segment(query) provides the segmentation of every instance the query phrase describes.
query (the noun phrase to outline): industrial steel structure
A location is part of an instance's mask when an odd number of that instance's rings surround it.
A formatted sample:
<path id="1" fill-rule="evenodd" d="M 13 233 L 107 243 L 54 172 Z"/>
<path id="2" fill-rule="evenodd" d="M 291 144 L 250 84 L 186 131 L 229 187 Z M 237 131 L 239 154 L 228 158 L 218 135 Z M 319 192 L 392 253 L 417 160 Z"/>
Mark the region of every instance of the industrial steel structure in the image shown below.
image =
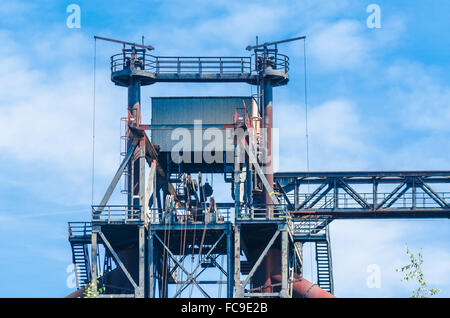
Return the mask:
<path id="1" fill-rule="evenodd" d="M 254 55 L 239 57 L 178 57 L 156 56 L 146 53 L 154 47 L 97 37 L 96 38 L 123 44 L 122 53 L 111 56 L 111 80 L 118 86 L 128 88 L 128 115 L 126 119 L 126 150 L 123 154 L 123 160 L 100 203 L 92 208 L 91 222 L 69 222 L 69 239 L 72 249 L 79 293 L 90 283 L 95 292 L 102 285 L 101 297 L 185 297 L 195 289 L 198 296 L 215 297 L 206 286 L 224 286 L 225 297 L 332 297 L 333 288 L 332 264 L 328 224 L 335 219 L 420 218 L 450 218 L 450 195 L 439 188 L 450 183 L 450 171 L 384 172 L 274 172 L 272 148 L 273 88 L 288 84 L 289 58 L 278 52 L 278 45 L 288 41 L 305 39 L 304 37 L 246 47 Z M 161 83 L 247 83 L 258 88 L 255 96 L 152 98 L 152 121 L 146 124 L 141 112 L 141 87 Z M 309 242 L 316 245 L 317 285 L 303 278 L 302 245 Z M 204 176 L 208 174 L 222 174 L 225 182 L 231 186 L 232 203 L 216 202 L 211 185 Z M 126 205 L 112 205 L 108 202 L 123 175 L 125 182 Z M 189 148 L 178 148 L 179 139 L 174 139 L 174 131 L 187 135 Z"/>

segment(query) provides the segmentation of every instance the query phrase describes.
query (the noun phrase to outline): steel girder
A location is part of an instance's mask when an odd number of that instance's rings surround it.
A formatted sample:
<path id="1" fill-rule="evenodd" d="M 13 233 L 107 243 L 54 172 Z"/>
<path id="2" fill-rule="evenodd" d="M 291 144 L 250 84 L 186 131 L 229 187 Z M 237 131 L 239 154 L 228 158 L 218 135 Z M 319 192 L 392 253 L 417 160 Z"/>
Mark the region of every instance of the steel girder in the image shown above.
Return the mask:
<path id="1" fill-rule="evenodd" d="M 274 178 L 278 187 L 278 192 L 282 194 L 281 198 L 294 217 L 303 217 L 307 215 L 329 215 L 336 219 L 396 218 L 450 218 L 450 192 L 437 191 L 437 187 L 450 189 L 450 171 L 401 171 L 397 172 L 387 171 L 383 172 L 288 172 L 275 173 Z M 364 185 L 372 187 L 370 192 L 361 190 Z M 390 189 L 379 192 L 379 185 Z M 305 187 L 313 189 L 305 192 Z"/>

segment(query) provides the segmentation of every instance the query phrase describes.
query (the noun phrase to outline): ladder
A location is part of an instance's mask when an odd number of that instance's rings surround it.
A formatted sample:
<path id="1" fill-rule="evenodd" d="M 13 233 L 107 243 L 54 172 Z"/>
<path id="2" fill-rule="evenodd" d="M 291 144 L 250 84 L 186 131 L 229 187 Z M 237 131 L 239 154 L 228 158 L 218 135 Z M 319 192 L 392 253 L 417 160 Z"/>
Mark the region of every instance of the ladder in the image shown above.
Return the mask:
<path id="1" fill-rule="evenodd" d="M 77 288 L 78 289 L 83 287 L 90 283 L 90 272 L 89 257 L 88 248 L 87 244 L 81 243 L 77 243 L 73 242 L 71 243 L 72 251 L 72 256 L 73 264 L 75 265 L 75 269 Z"/>
<path id="2" fill-rule="evenodd" d="M 331 293 L 335 292 L 334 291 L 333 284 L 332 265 L 332 261 L 330 245 L 328 234 L 325 240 L 317 241 L 315 244 L 316 259 L 317 269 L 317 283 L 319 287 Z"/>

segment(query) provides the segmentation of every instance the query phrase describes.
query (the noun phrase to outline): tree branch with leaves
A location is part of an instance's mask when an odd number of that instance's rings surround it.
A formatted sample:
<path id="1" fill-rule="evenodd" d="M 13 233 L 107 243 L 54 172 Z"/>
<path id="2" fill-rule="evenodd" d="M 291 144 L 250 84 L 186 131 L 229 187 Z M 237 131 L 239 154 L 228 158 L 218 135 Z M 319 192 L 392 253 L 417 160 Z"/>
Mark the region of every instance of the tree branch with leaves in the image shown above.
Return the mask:
<path id="1" fill-rule="evenodd" d="M 406 253 L 410 259 L 410 263 L 396 270 L 398 272 L 404 273 L 404 278 L 403 276 L 402 281 L 416 281 L 419 285 L 418 289 L 414 289 L 411 298 L 425 298 L 436 295 L 440 290 L 439 288 L 429 288 L 424 278 L 424 275 L 421 266 L 423 262 L 421 251 L 420 249 L 417 256 L 417 258 L 409 249 L 406 245 Z"/>

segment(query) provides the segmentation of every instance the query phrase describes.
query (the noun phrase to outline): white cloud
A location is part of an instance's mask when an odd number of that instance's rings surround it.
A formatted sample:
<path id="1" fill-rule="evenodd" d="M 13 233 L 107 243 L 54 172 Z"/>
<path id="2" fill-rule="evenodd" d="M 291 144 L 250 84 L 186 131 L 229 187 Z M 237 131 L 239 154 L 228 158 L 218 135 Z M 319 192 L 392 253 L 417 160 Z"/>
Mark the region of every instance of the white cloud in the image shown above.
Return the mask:
<path id="1" fill-rule="evenodd" d="M 310 152 L 310 170 L 352 170 L 364 167 L 364 157 L 368 147 L 365 140 L 366 132 L 362 125 L 358 109 L 354 103 L 348 100 L 338 99 L 328 101 L 309 109 L 308 119 Z M 293 104 L 277 105 L 274 127 L 280 128 L 280 150 L 282 154 L 280 161 L 281 170 L 301 170 L 306 168 L 306 149 L 305 114 L 303 105 Z"/>
<path id="2" fill-rule="evenodd" d="M 312 33 L 311 38 L 310 50 L 314 58 L 316 58 L 320 64 L 328 69 L 356 68 L 361 66 L 369 58 L 369 44 L 362 34 L 363 26 L 360 22 L 348 20 L 343 20 L 333 24 L 321 24 L 314 27 Z"/>
<path id="3" fill-rule="evenodd" d="M 407 61 L 395 63 L 388 69 L 386 75 L 390 85 L 389 94 L 391 98 L 390 103 L 396 105 L 403 120 L 399 122 L 405 128 L 413 130 L 421 130 L 434 132 L 438 131 L 445 132 L 450 132 L 450 127 L 448 123 L 450 120 L 450 85 L 439 79 L 440 75 L 433 67 L 426 67 L 415 62 Z"/>
<path id="4" fill-rule="evenodd" d="M 330 71 L 357 70 L 364 73 L 364 69 L 368 69 L 373 67 L 377 67 L 377 60 L 380 56 L 384 56 L 398 44 L 398 40 L 405 29 L 403 19 L 399 16 L 393 16 L 385 20 L 381 29 L 377 29 L 371 30 L 366 27 L 365 21 L 353 19 L 340 19 L 336 21 L 330 22 L 325 19 L 314 23 L 307 31 L 309 39 L 308 50 L 313 62 L 318 64 L 322 70 Z"/>
<path id="5" fill-rule="evenodd" d="M 39 196 L 65 204 L 86 203 L 92 160 L 92 120 L 93 88 L 92 65 L 69 57 L 73 54 L 72 45 L 90 52 L 92 46 L 86 38 L 76 35 L 63 41 L 66 45 L 52 48 L 55 61 L 48 66 L 42 58 L 46 50 L 36 49 L 32 55 L 25 54 L 26 50 L 19 50 L 20 45 L 4 32 L 2 36 L 4 45 L 0 51 L 0 84 L 3 89 L 0 98 L 0 150 L 3 154 L 2 159 L 10 164 L 14 161 L 23 173 L 16 173 L 14 178 L 8 182 L 21 182 L 23 187 L 39 192 L 44 188 L 49 190 Z M 96 119 L 96 177 L 110 179 L 119 163 L 119 122 L 126 109 L 116 103 L 119 98 L 125 100 L 126 92 L 115 88 L 109 81 L 109 70 L 98 67 Z M 50 47 L 53 41 L 49 39 L 40 41 L 43 47 Z M 3 170 L 2 175 L 7 180 L 11 179 L 11 171 Z"/>
<path id="6" fill-rule="evenodd" d="M 151 41 L 158 43 L 157 47 L 157 51 L 167 55 L 222 55 L 228 52 L 245 52 L 245 47 L 249 44 L 254 43 L 255 36 L 259 35 L 265 37 L 264 41 L 269 40 L 268 37 L 275 36 L 283 27 L 282 18 L 288 14 L 289 7 L 284 4 L 273 6 L 265 4 L 244 4 L 228 2 L 218 5 L 220 14 L 211 16 L 206 18 L 199 18 L 199 12 L 193 12 L 187 8 L 186 11 L 187 16 L 192 16 L 192 19 L 186 21 L 182 24 L 168 24 L 163 26 L 151 24 L 148 28 L 148 33 L 153 35 Z M 174 18 L 181 19 L 181 17 L 177 16 Z M 185 15 L 182 20 L 186 19 Z"/>
<path id="7" fill-rule="evenodd" d="M 87 70 L 75 64 L 71 64 L 70 59 L 60 62 L 61 67 L 54 71 L 48 72 L 36 69 L 32 59 L 25 55 L 17 54 L 13 57 L 9 57 L 9 51 L 0 56 L 0 67 L 4 70 L 0 75 L 0 84 L 4 89 L 0 102 L 1 111 L 0 116 L 0 147 L 4 153 L 9 154 L 24 162 L 41 161 L 61 167 L 71 169 L 75 173 L 90 166 L 90 161 L 92 125 L 92 101 L 93 81 L 90 68 Z M 114 99 L 109 96 L 99 96 L 99 113 L 105 110 L 106 103 L 112 103 Z M 85 44 L 75 40 L 79 46 Z M 98 146 L 103 149 L 101 141 Z M 105 93 L 100 89 L 100 94 Z M 15 42 L 10 46 L 16 46 Z"/>
<path id="8" fill-rule="evenodd" d="M 348 10 L 349 1 L 339 1 L 338 3 L 322 2 L 309 0 L 301 2 L 293 1 L 254 1 L 250 2 L 228 1 L 220 1 L 208 2 L 202 1 L 178 2 L 164 2 L 161 9 L 165 14 L 165 21 L 161 23 L 152 23 L 147 28 L 146 33 L 151 35 L 151 42 L 156 44 L 156 51 L 169 55 L 177 54 L 182 55 L 190 54 L 211 55 L 235 54 L 239 52 L 245 53 L 244 49 L 247 45 L 255 43 L 255 37 L 259 36 L 260 43 L 281 40 L 286 37 L 292 37 L 306 34 L 310 35 L 307 29 L 310 24 L 319 20 L 325 20 L 334 14 Z M 285 44 L 282 49 L 287 49 L 290 44 Z M 281 38 L 279 34 L 285 34 L 289 33 Z M 168 20 L 172 23 L 164 23 Z M 140 33 L 134 36 L 139 37 Z"/>

